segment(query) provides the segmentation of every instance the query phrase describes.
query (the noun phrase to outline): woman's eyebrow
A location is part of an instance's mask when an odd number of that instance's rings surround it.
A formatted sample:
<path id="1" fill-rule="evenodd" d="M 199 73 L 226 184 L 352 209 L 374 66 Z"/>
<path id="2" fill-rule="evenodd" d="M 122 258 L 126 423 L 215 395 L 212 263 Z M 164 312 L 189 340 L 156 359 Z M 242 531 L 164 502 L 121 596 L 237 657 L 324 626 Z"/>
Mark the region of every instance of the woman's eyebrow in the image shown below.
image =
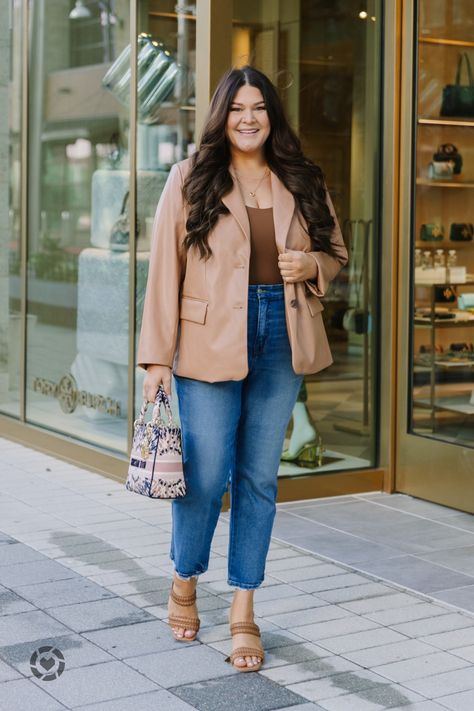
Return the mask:
<path id="1" fill-rule="evenodd" d="M 254 106 L 265 103 L 265 101 L 263 100 L 255 102 L 254 101 Z M 242 106 L 243 104 L 239 102 L 233 101 L 231 103 L 233 106 L 234 104 L 237 105 Z"/>

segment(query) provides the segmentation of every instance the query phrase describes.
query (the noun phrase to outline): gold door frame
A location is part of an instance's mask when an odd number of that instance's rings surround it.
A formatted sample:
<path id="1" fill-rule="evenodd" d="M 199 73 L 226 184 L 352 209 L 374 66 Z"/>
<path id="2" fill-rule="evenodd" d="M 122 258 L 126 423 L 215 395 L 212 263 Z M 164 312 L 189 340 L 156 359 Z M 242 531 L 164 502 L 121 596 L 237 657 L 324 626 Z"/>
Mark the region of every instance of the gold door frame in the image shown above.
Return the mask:
<path id="1" fill-rule="evenodd" d="M 455 508 L 474 513 L 474 449 L 408 433 L 410 373 L 409 368 L 410 344 L 410 300 L 411 268 L 410 261 L 411 245 L 412 183 L 413 133 L 415 129 L 413 118 L 416 112 L 413 93 L 415 28 L 413 3 L 407 0 L 403 3 L 402 20 L 402 34 L 403 38 L 400 105 L 400 128 L 399 219 L 398 240 L 399 244 L 398 275 L 398 342 L 397 357 L 398 369 L 396 430 L 398 434 L 396 452 L 396 490 L 405 493 Z"/>
<path id="2" fill-rule="evenodd" d="M 126 474 L 127 457 L 109 453 L 96 446 L 72 440 L 65 434 L 54 433 L 26 421 L 25 403 L 26 333 L 26 294 L 28 179 L 27 129 L 28 125 L 28 0 L 23 0 L 22 130 L 21 170 L 22 174 L 21 241 L 21 270 L 22 278 L 21 309 L 22 327 L 20 395 L 20 417 L 16 419 L 0 413 L 1 435 L 124 483 Z M 393 354 L 381 370 L 379 400 L 380 428 L 379 466 L 362 470 L 283 478 L 279 480 L 279 501 L 295 500 L 379 490 L 393 491 L 395 453 L 394 440 L 395 407 L 394 376 L 396 370 L 394 315 L 382 320 L 380 332 L 380 352 Z M 382 264 L 393 265 L 393 229 L 397 222 L 397 191 L 389 178 L 396 167 L 396 146 L 399 72 L 399 0 L 385 0 L 384 7 L 384 80 L 382 121 L 384 125 L 383 141 L 384 181 L 381 201 L 383 242 L 382 249 Z M 231 65 L 233 0 L 197 0 L 196 29 L 196 136 L 198 140 L 212 93 L 221 74 Z M 134 419 L 135 303 L 135 234 L 130 241 L 129 311 L 128 441 L 130 445 Z M 132 89 L 130 113 L 130 210 L 134 210 L 136 203 L 136 100 Z M 131 86 L 136 86 L 136 38 L 138 23 L 139 0 L 130 0 Z M 392 271 L 380 279 L 382 313 L 391 314 L 396 285 Z"/>

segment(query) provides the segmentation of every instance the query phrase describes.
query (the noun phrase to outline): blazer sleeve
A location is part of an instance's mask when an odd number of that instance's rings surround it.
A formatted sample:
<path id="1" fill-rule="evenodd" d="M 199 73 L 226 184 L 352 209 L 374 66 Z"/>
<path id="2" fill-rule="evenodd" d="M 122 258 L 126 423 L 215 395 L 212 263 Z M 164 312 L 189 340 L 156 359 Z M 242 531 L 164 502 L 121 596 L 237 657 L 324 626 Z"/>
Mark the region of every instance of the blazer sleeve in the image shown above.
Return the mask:
<path id="1" fill-rule="evenodd" d="M 185 225 L 185 209 L 181 190 L 183 181 L 179 165 L 173 164 L 157 205 L 152 228 L 150 259 L 143 310 L 142 322 L 137 352 L 137 365 L 145 370 L 149 364 L 159 364 L 172 368 L 177 338 L 179 318 L 180 291 L 186 265 L 186 253 L 182 242 L 186 234 Z"/>
<path id="2" fill-rule="evenodd" d="M 336 251 L 336 257 L 321 251 L 311 251 L 307 253 L 312 256 L 316 263 L 316 275 L 313 279 L 305 280 L 305 283 L 313 294 L 319 297 L 323 297 L 327 291 L 330 283 L 344 266 L 348 260 L 348 255 L 340 227 L 329 192 L 326 189 L 326 199 L 330 212 L 334 219 L 335 225 L 331 239 L 331 241 Z"/>

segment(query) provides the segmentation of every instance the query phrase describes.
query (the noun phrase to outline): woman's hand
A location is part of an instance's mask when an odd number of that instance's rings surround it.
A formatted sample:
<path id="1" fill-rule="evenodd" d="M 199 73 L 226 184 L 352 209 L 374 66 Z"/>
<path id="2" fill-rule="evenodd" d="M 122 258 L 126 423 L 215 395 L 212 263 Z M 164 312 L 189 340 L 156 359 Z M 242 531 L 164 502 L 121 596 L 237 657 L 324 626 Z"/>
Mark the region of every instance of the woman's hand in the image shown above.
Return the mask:
<path id="1" fill-rule="evenodd" d="M 147 367 L 143 385 L 143 397 L 147 399 L 147 402 L 154 402 L 160 385 L 162 384 L 165 391 L 168 396 L 171 397 L 171 379 L 172 369 L 167 366 L 152 364 Z"/>
<path id="2" fill-rule="evenodd" d="M 297 250 L 289 250 L 289 251 L 279 254 L 278 261 L 280 272 L 284 282 L 297 282 L 315 278 L 317 273 L 317 265 L 315 259 L 306 252 Z"/>

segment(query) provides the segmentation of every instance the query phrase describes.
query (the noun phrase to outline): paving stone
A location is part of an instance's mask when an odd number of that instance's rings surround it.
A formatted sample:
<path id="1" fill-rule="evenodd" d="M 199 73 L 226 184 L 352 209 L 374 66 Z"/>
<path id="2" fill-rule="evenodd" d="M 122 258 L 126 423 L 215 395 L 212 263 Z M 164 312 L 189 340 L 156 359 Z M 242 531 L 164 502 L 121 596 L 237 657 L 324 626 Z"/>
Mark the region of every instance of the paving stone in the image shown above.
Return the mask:
<path id="1" fill-rule="evenodd" d="M 17 589 L 18 593 L 38 607 L 45 609 L 76 603 L 98 600 L 115 597 L 112 592 L 82 577 L 76 577 L 68 579 L 22 586 Z"/>
<path id="2" fill-rule="evenodd" d="M 229 663 L 225 663 L 223 655 L 205 645 L 200 644 L 176 642 L 178 648 L 164 652 L 126 658 L 127 664 L 165 688 L 169 688 L 196 682 L 240 673 L 234 671 Z"/>
<path id="3" fill-rule="evenodd" d="M 446 695 L 453 694 L 463 691 L 474 690 L 474 672 L 471 665 L 469 667 L 428 676 L 414 680 L 408 680 L 404 682 L 404 686 L 428 698 L 433 699 Z"/>
<path id="4" fill-rule="evenodd" d="M 307 568 L 308 566 L 315 567 L 315 565 L 322 565 L 323 563 L 316 560 L 313 556 L 300 554 L 289 558 L 281 558 L 277 560 L 267 560 L 266 567 L 266 571 L 273 573 L 277 571 L 284 571 L 301 568 Z"/>
<path id="5" fill-rule="evenodd" d="M 350 671 L 333 674 L 326 677 L 309 680 L 289 685 L 288 688 L 303 696 L 324 706 L 323 701 L 336 696 L 350 694 L 372 686 L 388 685 L 388 681 L 368 670 L 360 669 L 354 671 Z"/>
<path id="6" fill-rule="evenodd" d="M 115 660 L 115 658 L 99 647 L 93 644 L 80 635 L 71 634 L 53 637 L 45 637 L 32 642 L 26 642 L 0 647 L 0 657 L 25 676 L 32 676 L 30 665 L 30 659 L 33 652 L 40 646 L 49 646 L 57 648 L 63 653 L 67 669 L 82 666 Z"/>
<path id="7" fill-rule="evenodd" d="M 245 709 L 245 711 L 267 711 L 284 708 L 290 706 L 297 710 L 304 707 L 307 700 L 295 693 L 276 684 L 270 680 L 257 673 L 242 673 L 235 670 L 230 677 L 215 679 L 188 684 L 171 688 L 174 693 L 200 711 L 227 711 L 231 709 Z"/>
<path id="8" fill-rule="evenodd" d="M 467 660 L 474 663 L 474 645 L 470 645 L 462 647 L 450 649 L 451 653 Z"/>
<path id="9" fill-rule="evenodd" d="M 28 679 L 20 679 L 6 682 L 2 684 L 0 691 L 0 711 L 22 711 L 26 709 L 34 709 L 34 711 L 54 711 L 65 708 L 59 703 L 48 693 Z"/>
<path id="10" fill-rule="evenodd" d="M 113 598 L 49 608 L 48 613 L 52 616 L 67 625 L 76 632 L 81 632 L 104 628 L 128 625 L 153 619 L 149 613 L 119 598 Z"/>
<path id="11" fill-rule="evenodd" d="M 6 615 L 35 610 L 35 607 L 14 592 L 3 588 L 0 592 L 0 615 Z"/>
<path id="12" fill-rule="evenodd" d="M 69 634 L 71 630 L 41 610 L 32 611 L 9 615 L 0 616 L 0 644 L 4 646 L 37 640 L 49 636 Z"/>
<path id="13" fill-rule="evenodd" d="M 418 656 L 434 653 L 437 650 L 430 645 L 414 639 L 410 639 L 385 645 L 381 645 L 366 649 L 342 652 L 342 656 L 364 667 L 374 667 L 378 665 L 388 663 L 409 659 L 413 659 Z"/>
<path id="14" fill-rule="evenodd" d="M 11 680 L 21 678 L 21 675 L 14 668 L 7 664 L 3 661 L 0 661 L 0 683 Z M 0 689 L 1 692 L 1 686 Z"/>
<path id="15" fill-rule="evenodd" d="M 322 600 L 318 600 L 315 596 L 304 593 L 290 597 L 259 602 L 254 601 L 254 609 L 256 614 L 267 617 L 273 615 L 281 614 L 289 612 L 294 612 L 319 607 L 325 606 L 329 604 Z"/>
<path id="16" fill-rule="evenodd" d="M 394 588 L 389 587 L 381 583 L 373 582 L 361 584 L 344 588 L 340 588 L 318 592 L 318 598 L 334 603 L 340 603 L 348 601 L 352 601 L 385 595 L 392 595 L 394 592 Z"/>
<path id="17" fill-rule="evenodd" d="M 474 690 L 467 690 L 469 691 L 460 692 L 452 695 L 442 696 L 437 699 L 443 708 L 447 708 L 453 711 L 471 711 L 474 707 Z"/>
<path id="18" fill-rule="evenodd" d="M 261 673 L 265 671 L 279 666 L 295 664 L 301 662 L 305 662 L 309 660 L 321 659 L 333 655 L 329 651 L 312 643 L 306 642 L 307 643 L 295 644 L 274 648 L 270 650 L 266 649 L 265 660 L 265 665 Z"/>
<path id="19" fill-rule="evenodd" d="M 343 575 L 346 571 L 339 566 L 330 563 L 318 564 L 316 565 L 309 565 L 302 569 L 300 568 L 289 570 L 272 572 L 272 575 L 279 580 L 285 582 L 294 583 L 337 575 Z M 301 587 L 301 589 L 306 589 L 302 586 L 295 585 L 297 587 Z"/>
<path id="20" fill-rule="evenodd" d="M 424 603 L 420 601 L 414 604 L 387 610 L 365 613 L 364 616 L 380 624 L 388 626 L 425 618 L 430 618 L 439 615 L 447 615 L 452 611 L 447 608 L 436 605 L 428 602 Z"/>
<path id="21" fill-rule="evenodd" d="M 363 688 L 354 693 L 347 694 L 327 699 L 321 701 L 320 705 L 328 711 L 374 711 L 391 708 L 392 710 L 395 705 L 401 704 L 400 708 L 409 711 L 413 708 L 412 704 L 415 704 L 423 699 L 420 695 L 408 690 L 402 686 L 387 684 L 383 685 L 376 684 L 372 686 Z"/>
<path id="22" fill-rule="evenodd" d="M 437 593 L 435 596 L 441 600 L 469 611 L 474 612 L 474 585 L 468 585 L 463 587 L 450 590 L 444 590 Z"/>
<path id="23" fill-rule="evenodd" d="M 353 632 L 360 632 L 358 631 L 380 628 L 377 624 L 364 618 L 352 615 L 341 618 L 324 622 L 292 627 L 292 631 L 298 635 L 313 642 L 319 642 L 324 639 L 338 636 L 347 635 Z"/>
<path id="24" fill-rule="evenodd" d="M 406 605 L 412 605 L 417 598 L 410 594 L 401 592 L 399 593 L 395 592 L 391 595 L 385 595 L 359 600 L 347 602 L 342 602 L 341 606 L 357 614 L 361 615 L 381 610 L 392 609 Z"/>
<path id="25" fill-rule="evenodd" d="M 292 664 L 270 668 L 266 666 L 260 671 L 263 675 L 284 686 L 288 686 L 305 681 L 315 679 L 327 678 L 334 674 L 338 674 L 344 672 L 353 672 L 366 671 L 359 666 L 342 657 L 334 655 L 319 658 L 315 658 L 302 661 Z"/>
<path id="26" fill-rule="evenodd" d="M 350 651 L 389 644 L 390 642 L 403 641 L 404 637 L 398 633 L 388 628 L 380 628 L 364 631 L 338 636 L 330 637 L 320 640 L 316 640 L 319 644 L 335 653 L 340 654 Z"/>
<path id="27" fill-rule="evenodd" d="M 309 592 L 317 593 L 335 589 L 347 588 L 351 588 L 356 585 L 360 585 L 365 584 L 366 579 L 355 573 L 341 573 L 343 574 L 322 578 L 318 578 L 308 581 L 303 581 L 304 589 Z M 302 587 L 301 583 L 297 584 Z"/>
<path id="28" fill-rule="evenodd" d="M 87 711 L 157 711 L 161 710 L 168 711 L 189 711 L 195 707 L 189 705 L 167 690 L 161 689 L 160 690 L 149 692 L 120 699 L 84 706 L 78 706 L 74 707 L 74 711 L 78 711 L 82 710 Z"/>
<path id="29" fill-rule="evenodd" d="M 55 698 L 67 707 L 96 703 L 133 695 L 142 692 L 157 690 L 157 685 L 122 662 L 112 661 L 69 670 L 57 678 L 48 687 L 48 692 Z M 39 686 L 45 683 L 33 678 L 33 683 Z"/>
<path id="30" fill-rule="evenodd" d="M 474 626 L 470 626 L 452 631 L 428 635 L 419 638 L 420 640 L 441 649 L 448 650 L 457 647 L 474 644 Z"/>
<path id="31" fill-rule="evenodd" d="M 176 649 L 183 643 L 174 640 L 167 624 L 157 620 L 96 631 L 83 633 L 84 637 L 116 657 L 120 659 L 133 656 Z M 194 641 L 185 643 L 191 645 L 196 645 L 200 642 Z"/>
<path id="32" fill-rule="evenodd" d="M 23 585 L 77 577 L 75 573 L 68 568 L 52 560 L 45 559 L 31 562 L 7 565 L 0 567 L 0 583 L 14 590 Z"/>
<path id="33" fill-rule="evenodd" d="M 281 627 L 292 629 L 301 625 L 306 625 L 314 623 L 350 617 L 353 617 L 350 612 L 335 605 L 325 605 L 318 607 L 297 611 L 284 613 L 273 615 L 266 615 L 266 619 Z"/>
<path id="34" fill-rule="evenodd" d="M 402 683 L 406 680 L 419 678 L 456 669 L 465 668 L 470 666 L 469 662 L 451 654 L 443 652 L 432 653 L 434 654 L 423 655 L 410 659 L 373 667 L 375 672 L 393 681 Z"/>
<path id="35" fill-rule="evenodd" d="M 390 707 L 390 711 L 446 711 L 446 707 L 438 704 L 433 701 L 420 701 L 422 702 L 417 702 L 406 705 L 394 707 Z"/>
<path id="36" fill-rule="evenodd" d="M 0 547 L 0 566 L 11 565 L 17 563 L 23 563 L 38 560 L 43 560 L 43 556 L 33 549 L 21 543 L 14 542 Z"/>
<path id="37" fill-rule="evenodd" d="M 474 627 L 474 619 L 468 617 L 468 616 L 457 613 L 445 614 L 447 615 L 434 616 L 430 618 L 413 621 L 408 623 L 404 623 L 391 626 L 394 630 L 411 637 L 417 637 L 458 629 Z"/>

